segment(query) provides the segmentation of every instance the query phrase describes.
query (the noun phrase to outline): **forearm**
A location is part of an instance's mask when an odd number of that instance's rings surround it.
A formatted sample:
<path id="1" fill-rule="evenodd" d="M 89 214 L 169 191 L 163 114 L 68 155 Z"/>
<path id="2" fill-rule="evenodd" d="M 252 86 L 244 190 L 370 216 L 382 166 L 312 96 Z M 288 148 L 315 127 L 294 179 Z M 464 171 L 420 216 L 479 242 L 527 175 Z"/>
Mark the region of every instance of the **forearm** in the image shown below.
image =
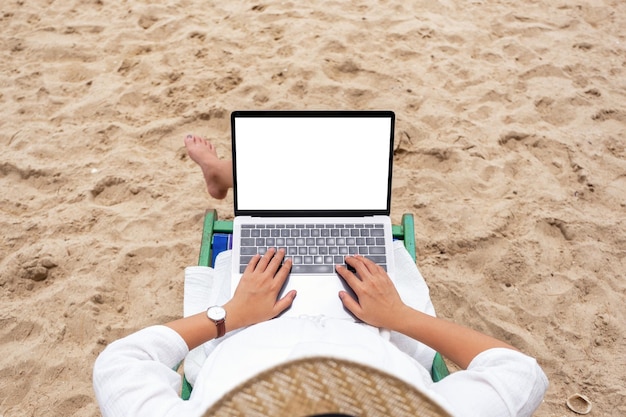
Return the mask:
<path id="1" fill-rule="evenodd" d="M 465 370 L 474 358 L 480 353 L 493 348 L 503 348 L 516 349 L 510 345 L 497 339 L 461 325 L 439 318 L 430 316 L 407 306 L 394 324 L 392 329 L 427 345 Z"/>
<path id="2" fill-rule="evenodd" d="M 178 333 L 183 339 L 190 350 L 205 343 L 217 337 L 217 327 L 213 321 L 208 318 L 206 312 L 202 312 L 197 314 L 170 322 L 165 325 Z M 230 302 L 224 305 L 226 312 L 226 321 L 225 319 L 226 333 L 247 326 L 238 309 Z"/>

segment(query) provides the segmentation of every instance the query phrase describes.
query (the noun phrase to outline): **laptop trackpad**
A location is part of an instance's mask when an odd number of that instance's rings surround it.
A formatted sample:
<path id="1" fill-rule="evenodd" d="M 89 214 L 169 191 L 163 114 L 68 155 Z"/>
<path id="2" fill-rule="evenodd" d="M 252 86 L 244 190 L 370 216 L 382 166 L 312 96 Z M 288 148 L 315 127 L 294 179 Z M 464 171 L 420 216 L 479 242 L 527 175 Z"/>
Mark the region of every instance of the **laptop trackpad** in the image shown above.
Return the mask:
<path id="1" fill-rule="evenodd" d="M 292 317 L 298 317 L 303 315 L 312 316 L 317 316 L 322 315 L 328 317 L 348 319 L 360 321 L 345 308 L 338 295 L 340 291 L 346 291 L 356 299 L 356 297 L 350 287 L 337 275 L 325 275 L 319 276 L 315 275 L 291 274 L 280 293 L 279 298 L 293 289 L 297 290 L 297 295 L 291 307 L 282 313 L 281 316 Z"/>

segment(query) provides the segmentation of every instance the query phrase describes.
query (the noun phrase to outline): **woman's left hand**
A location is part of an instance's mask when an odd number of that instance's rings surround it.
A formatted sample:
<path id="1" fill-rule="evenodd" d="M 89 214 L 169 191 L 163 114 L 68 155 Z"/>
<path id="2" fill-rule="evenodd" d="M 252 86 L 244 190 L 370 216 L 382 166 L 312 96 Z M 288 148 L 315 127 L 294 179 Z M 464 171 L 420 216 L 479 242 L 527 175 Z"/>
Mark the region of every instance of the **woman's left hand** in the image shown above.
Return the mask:
<path id="1" fill-rule="evenodd" d="M 406 306 L 402 300 L 395 286 L 384 269 L 367 258 L 358 255 L 346 257 L 346 263 L 357 272 L 351 272 L 344 266 L 337 266 L 336 270 L 358 297 L 358 301 L 346 292 L 342 290 L 339 295 L 345 307 L 361 320 L 373 326 L 390 329 L 394 329 L 398 322 L 403 316 Z"/>

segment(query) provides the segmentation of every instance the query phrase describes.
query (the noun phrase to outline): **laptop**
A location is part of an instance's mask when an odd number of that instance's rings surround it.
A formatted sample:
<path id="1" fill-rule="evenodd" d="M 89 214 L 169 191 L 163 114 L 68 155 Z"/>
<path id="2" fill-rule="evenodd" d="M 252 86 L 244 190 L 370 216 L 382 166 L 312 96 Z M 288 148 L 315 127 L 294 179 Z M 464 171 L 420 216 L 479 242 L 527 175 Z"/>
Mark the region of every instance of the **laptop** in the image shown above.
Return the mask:
<path id="1" fill-rule="evenodd" d="M 322 315 L 329 317 L 355 319 L 343 306 L 338 296 L 340 290 L 351 290 L 335 270 L 335 265 L 344 263 L 346 255 L 360 254 L 373 260 L 384 268 L 393 280 L 395 272 L 390 214 L 391 187 L 395 114 L 390 111 L 236 111 L 231 114 L 234 206 L 231 290 L 235 290 L 249 260 L 257 253 L 263 254 L 269 247 L 284 248 L 293 265 L 286 283 L 278 297 L 295 288 L 298 294 L 285 316 Z"/>

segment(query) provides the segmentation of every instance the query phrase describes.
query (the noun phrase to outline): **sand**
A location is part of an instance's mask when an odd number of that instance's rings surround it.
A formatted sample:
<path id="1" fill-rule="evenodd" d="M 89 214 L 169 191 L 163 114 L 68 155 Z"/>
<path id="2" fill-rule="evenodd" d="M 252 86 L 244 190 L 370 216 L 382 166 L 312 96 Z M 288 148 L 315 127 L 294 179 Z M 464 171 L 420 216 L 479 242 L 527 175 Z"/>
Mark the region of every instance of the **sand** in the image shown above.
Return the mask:
<path id="1" fill-rule="evenodd" d="M 229 113 L 236 109 L 390 109 L 397 113 L 392 219 L 397 223 L 404 212 L 415 214 L 418 263 L 429 285 L 439 315 L 500 337 L 539 359 L 552 384 L 535 416 L 573 416 L 564 403 L 574 392 L 589 396 L 596 416 L 626 416 L 626 313 L 626 23 L 626 4 L 615 0 L 579 1 L 382 1 L 244 2 L 105 0 L 8 0 L 0 8 L 0 416 L 99 416 L 91 384 L 92 363 L 107 343 L 143 327 L 182 315 L 183 268 L 197 262 L 204 209 L 216 207 L 221 218 L 232 218 L 232 193 L 220 202 L 207 195 L 199 168 L 186 156 L 182 138 L 191 131 L 213 140 L 222 158 L 230 155 Z"/>

